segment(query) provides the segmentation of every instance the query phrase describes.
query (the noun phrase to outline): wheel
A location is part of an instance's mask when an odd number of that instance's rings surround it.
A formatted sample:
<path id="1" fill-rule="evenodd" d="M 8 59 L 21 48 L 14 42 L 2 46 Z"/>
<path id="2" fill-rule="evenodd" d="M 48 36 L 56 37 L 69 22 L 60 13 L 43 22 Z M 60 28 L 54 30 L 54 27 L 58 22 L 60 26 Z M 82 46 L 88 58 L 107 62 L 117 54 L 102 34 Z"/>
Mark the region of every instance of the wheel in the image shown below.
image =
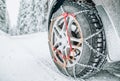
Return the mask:
<path id="1" fill-rule="evenodd" d="M 49 27 L 49 44 L 52 58 L 57 67 L 63 74 L 76 78 L 80 77 L 81 78 L 87 78 L 98 72 L 102 67 L 104 64 L 106 60 L 106 55 L 105 51 L 106 47 L 105 44 L 106 44 L 105 40 L 105 36 L 103 26 L 99 16 L 95 8 L 93 8 L 85 4 L 78 4 L 74 2 L 71 2 L 66 0 L 57 11 L 53 13 L 51 19 Z"/>

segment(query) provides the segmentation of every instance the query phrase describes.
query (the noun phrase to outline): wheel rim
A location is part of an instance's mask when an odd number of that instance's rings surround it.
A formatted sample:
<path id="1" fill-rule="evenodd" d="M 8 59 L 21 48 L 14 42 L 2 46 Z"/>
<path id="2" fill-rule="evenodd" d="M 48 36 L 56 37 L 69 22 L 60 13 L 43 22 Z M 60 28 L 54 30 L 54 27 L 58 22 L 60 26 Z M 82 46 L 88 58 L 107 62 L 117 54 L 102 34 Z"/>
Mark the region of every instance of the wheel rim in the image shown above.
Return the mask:
<path id="1" fill-rule="evenodd" d="M 79 60 L 81 56 L 83 47 L 83 37 L 80 25 L 79 24 L 75 17 L 70 14 L 66 17 L 66 19 L 68 26 L 68 31 L 67 29 L 66 31 L 65 17 L 62 15 L 56 18 L 52 21 L 51 20 L 50 31 L 50 38 L 51 46 L 53 54 L 52 56 L 54 61 L 59 65 L 63 67 L 63 68 L 67 67 L 71 67 L 75 65 L 77 63 L 78 63 Z M 72 46 L 72 50 L 70 53 L 70 48 L 69 41 Z M 68 40 L 67 30 L 69 33 L 70 41 Z"/>

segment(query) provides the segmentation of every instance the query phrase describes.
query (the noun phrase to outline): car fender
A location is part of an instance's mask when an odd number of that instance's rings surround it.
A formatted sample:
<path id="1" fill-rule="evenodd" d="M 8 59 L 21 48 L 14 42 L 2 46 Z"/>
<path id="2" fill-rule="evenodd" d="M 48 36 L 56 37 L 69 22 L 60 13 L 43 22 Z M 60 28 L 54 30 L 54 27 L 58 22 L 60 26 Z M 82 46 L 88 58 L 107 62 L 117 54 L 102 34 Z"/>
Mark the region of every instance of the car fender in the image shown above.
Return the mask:
<path id="1" fill-rule="evenodd" d="M 120 39 L 119 34 L 110 16 L 108 12 L 107 14 L 107 10 L 105 10 L 105 8 L 101 5 L 100 5 L 96 7 L 98 11 L 99 15 L 100 16 L 103 23 L 104 28 L 106 37 L 107 49 L 108 56 L 107 57 L 108 62 L 113 62 L 120 61 Z"/>

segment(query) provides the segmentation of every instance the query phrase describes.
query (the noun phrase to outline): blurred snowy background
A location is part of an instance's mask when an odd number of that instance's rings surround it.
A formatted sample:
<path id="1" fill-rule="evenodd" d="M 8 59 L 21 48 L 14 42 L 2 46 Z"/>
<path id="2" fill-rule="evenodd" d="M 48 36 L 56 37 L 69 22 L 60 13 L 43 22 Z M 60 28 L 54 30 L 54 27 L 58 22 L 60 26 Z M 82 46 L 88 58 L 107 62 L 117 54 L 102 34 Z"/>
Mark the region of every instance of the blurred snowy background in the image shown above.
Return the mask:
<path id="1" fill-rule="evenodd" d="M 0 0 L 0 53 L 1 51 L 0 58 L 0 81 L 49 81 L 98 81 L 120 81 L 120 77 L 118 76 L 120 75 L 116 76 L 111 72 L 106 70 L 104 70 L 92 77 L 88 79 L 84 80 L 79 79 L 75 80 L 72 78 L 67 77 L 60 73 L 57 69 L 52 61 L 49 53 L 47 36 L 46 17 L 48 9 L 47 4 L 47 0 Z M 110 14 L 116 26 L 119 26 L 120 23 L 119 23 L 118 19 L 120 19 L 120 15 L 117 15 L 120 13 L 119 8 L 115 8 L 120 6 L 120 0 L 104 0 L 106 1 L 100 0 L 94 0 L 97 4 L 101 4 L 106 7 L 106 8 Z M 111 3 L 112 7 L 109 5 Z M 114 68 L 117 69 L 119 68 Z"/>
<path id="2" fill-rule="evenodd" d="M 45 4 L 46 4 L 47 0 L 11 0 L 13 1 L 9 0 L 0 0 L 0 29 L 5 32 L 12 35 L 20 35 L 24 34 L 33 33 L 41 31 L 46 31 L 47 29 L 47 27 L 43 27 L 43 25 L 45 26 L 46 19 L 47 7 Z"/>

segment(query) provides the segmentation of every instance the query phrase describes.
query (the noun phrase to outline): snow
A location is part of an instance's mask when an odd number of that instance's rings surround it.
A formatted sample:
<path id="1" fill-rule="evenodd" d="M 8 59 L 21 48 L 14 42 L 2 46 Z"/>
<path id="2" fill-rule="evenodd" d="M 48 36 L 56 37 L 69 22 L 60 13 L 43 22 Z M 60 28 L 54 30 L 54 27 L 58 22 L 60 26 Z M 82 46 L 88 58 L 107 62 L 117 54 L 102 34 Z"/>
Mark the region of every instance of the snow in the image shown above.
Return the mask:
<path id="1" fill-rule="evenodd" d="M 0 38 L 0 53 L 1 51 L 0 58 L 0 81 L 48 81 L 49 78 L 49 81 L 70 81 L 70 79 L 65 78 L 56 68 L 51 59 L 48 48 L 47 39 L 47 34 L 46 32 L 44 33 L 40 33 L 28 35 L 21 36 L 15 37 L 5 36 L 1 35 Z"/>
<path id="2" fill-rule="evenodd" d="M 72 78 L 66 76 L 59 72 L 55 65 L 54 64 L 51 58 L 48 47 L 48 42 L 47 37 L 48 39 L 47 32 L 38 33 L 34 34 L 25 35 L 21 36 L 14 36 L 4 35 L 1 31 L 0 34 L 0 70 L 0 81 L 49 81 L 85 81 L 80 79 L 75 80 Z M 120 81 L 120 79 L 112 75 L 107 73 L 108 72 L 102 72 L 91 78 L 86 80 L 87 81 L 107 81 L 105 80 L 112 81 Z M 113 78 L 108 78 L 108 77 L 112 77 Z"/>
<path id="3" fill-rule="evenodd" d="M 17 25 L 17 22 L 19 10 L 20 4 L 20 0 L 6 0 L 7 9 L 9 16 L 10 21 L 11 23 L 11 27 L 13 27 Z"/>

